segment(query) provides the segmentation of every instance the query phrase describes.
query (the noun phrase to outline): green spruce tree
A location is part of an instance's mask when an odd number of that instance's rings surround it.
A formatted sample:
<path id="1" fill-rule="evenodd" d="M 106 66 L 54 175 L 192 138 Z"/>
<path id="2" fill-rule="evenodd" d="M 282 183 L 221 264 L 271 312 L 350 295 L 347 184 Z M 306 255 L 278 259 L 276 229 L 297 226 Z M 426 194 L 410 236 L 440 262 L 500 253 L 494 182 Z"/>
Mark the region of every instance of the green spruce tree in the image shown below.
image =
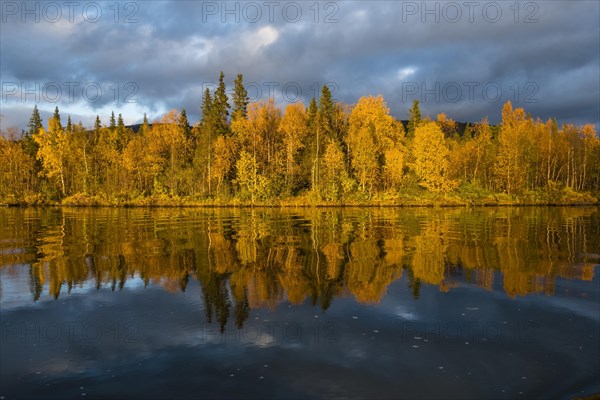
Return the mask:
<path id="1" fill-rule="evenodd" d="M 109 127 L 111 131 L 114 131 L 116 128 L 116 122 L 114 112 L 111 112 L 110 122 Z"/>
<path id="2" fill-rule="evenodd" d="M 28 125 L 29 130 L 28 130 L 27 134 L 28 136 L 32 136 L 38 133 L 40 128 L 42 128 L 42 119 L 41 119 L 37 105 L 35 105 L 30 119 Z"/>
<path id="3" fill-rule="evenodd" d="M 409 111 L 408 132 L 408 136 L 412 138 L 414 135 L 415 130 L 421 122 L 421 114 L 419 106 L 419 101 L 416 99 L 414 99 L 412 108 Z"/>
<path id="4" fill-rule="evenodd" d="M 335 111 L 331 93 L 327 85 L 323 85 L 321 95 L 319 100 L 318 111 L 318 121 L 319 135 L 322 140 L 329 139 L 329 138 L 336 139 L 334 133 L 334 113 Z"/>
<path id="5" fill-rule="evenodd" d="M 243 74 L 238 74 L 235 81 L 234 91 L 233 98 L 233 105 L 232 118 L 246 118 L 247 114 L 247 108 L 249 101 L 248 93 L 243 84 Z"/>
<path id="6" fill-rule="evenodd" d="M 187 117 L 186 110 L 187 109 L 183 108 L 181 113 L 180 116 L 178 123 L 179 128 L 183 135 L 187 140 L 191 139 L 192 133 Z"/>
<path id="7" fill-rule="evenodd" d="M 212 110 L 214 113 L 215 120 L 213 121 L 215 125 L 215 133 L 219 135 L 227 135 L 228 131 L 228 120 L 230 106 L 228 102 L 228 98 L 226 92 L 226 87 L 224 81 L 224 74 L 221 70 L 218 86 L 214 93 L 212 105 Z"/>
<path id="8" fill-rule="evenodd" d="M 73 133 L 73 126 L 71 121 L 70 114 L 67 119 L 66 133 Z"/>
<path id="9" fill-rule="evenodd" d="M 61 119 L 58 107 L 56 105 L 55 110 L 53 115 L 53 119 L 55 120 L 57 124 L 56 126 L 59 131 L 63 131 L 64 127 L 63 129 L 61 122 Z"/>

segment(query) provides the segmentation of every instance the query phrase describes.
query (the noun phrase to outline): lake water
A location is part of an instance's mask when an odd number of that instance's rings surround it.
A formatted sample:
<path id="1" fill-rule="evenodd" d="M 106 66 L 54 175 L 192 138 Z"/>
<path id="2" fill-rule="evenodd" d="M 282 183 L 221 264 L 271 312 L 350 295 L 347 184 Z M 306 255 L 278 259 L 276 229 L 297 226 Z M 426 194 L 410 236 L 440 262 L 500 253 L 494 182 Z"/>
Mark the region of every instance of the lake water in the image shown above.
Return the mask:
<path id="1" fill-rule="evenodd" d="M 181 398 L 185 397 L 372 398 L 564 398 L 600 392 L 600 218 L 597 207 L 563 208 L 525 207 L 458 209 L 335 208 L 315 209 L 160 209 L 0 208 L 0 315 L 1 319 L 0 398 Z"/>

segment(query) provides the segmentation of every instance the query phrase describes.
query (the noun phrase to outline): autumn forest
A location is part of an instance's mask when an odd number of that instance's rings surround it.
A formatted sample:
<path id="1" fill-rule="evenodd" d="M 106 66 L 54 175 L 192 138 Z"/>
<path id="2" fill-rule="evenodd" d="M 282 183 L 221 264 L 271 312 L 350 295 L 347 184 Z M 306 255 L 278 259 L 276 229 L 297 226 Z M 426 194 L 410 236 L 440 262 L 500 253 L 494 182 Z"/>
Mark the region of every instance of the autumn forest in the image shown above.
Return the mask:
<path id="1" fill-rule="evenodd" d="M 242 75 L 237 75 L 232 97 L 228 97 L 222 72 L 218 86 L 213 92 L 206 88 L 201 106 L 202 119 L 192 126 L 184 109 L 168 111 L 161 119 L 134 127 L 126 127 L 121 116 L 112 114 L 107 126 L 97 117 L 93 129 L 60 117 L 58 106 L 45 127 L 36 106 L 33 110 L 28 130 L 23 136 L 10 129 L 3 131 L 0 140 L 0 204 L 129 205 L 252 205 L 385 204 L 389 205 L 460 204 L 596 204 L 600 186 L 600 141 L 593 124 L 579 126 L 535 119 L 509 102 L 503 105 L 501 122 L 498 126 L 490 125 L 486 118 L 459 129 L 459 124 L 443 113 L 434 117 L 422 116 L 418 101 L 413 102 L 407 123 L 393 118 L 382 96 L 364 96 L 353 106 L 334 101 L 327 86 L 323 86 L 319 99 L 313 98 L 307 107 L 300 102 L 288 105 L 283 111 L 272 101 L 249 102 Z"/>

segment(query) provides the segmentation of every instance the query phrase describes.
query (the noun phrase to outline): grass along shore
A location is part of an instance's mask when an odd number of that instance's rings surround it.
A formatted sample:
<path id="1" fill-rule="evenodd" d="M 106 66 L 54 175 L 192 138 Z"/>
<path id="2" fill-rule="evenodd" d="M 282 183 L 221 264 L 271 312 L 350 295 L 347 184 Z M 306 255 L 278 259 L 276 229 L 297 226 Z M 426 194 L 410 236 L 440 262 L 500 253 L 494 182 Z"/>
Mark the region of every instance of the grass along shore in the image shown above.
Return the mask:
<path id="1" fill-rule="evenodd" d="M 383 193 L 375 195 L 369 199 L 357 196 L 337 201 L 328 201 L 318 198 L 310 193 L 294 197 L 253 200 L 232 197 L 206 198 L 183 197 L 164 194 L 145 196 L 133 196 L 125 195 L 111 196 L 80 193 L 61 199 L 49 199 L 39 195 L 0 198 L 0 206 L 67 206 L 90 207 L 332 207 L 339 206 L 350 207 L 354 206 L 367 207 L 459 207 L 482 206 L 552 206 L 599 205 L 600 195 L 583 192 L 577 192 L 567 187 L 553 192 L 543 191 L 530 191 L 517 195 L 510 196 L 506 194 L 487 193 L 480 190 L 471 190 L 467 188 L 446 194 L 437 194 L 426 191 L 415 193 Z"/>

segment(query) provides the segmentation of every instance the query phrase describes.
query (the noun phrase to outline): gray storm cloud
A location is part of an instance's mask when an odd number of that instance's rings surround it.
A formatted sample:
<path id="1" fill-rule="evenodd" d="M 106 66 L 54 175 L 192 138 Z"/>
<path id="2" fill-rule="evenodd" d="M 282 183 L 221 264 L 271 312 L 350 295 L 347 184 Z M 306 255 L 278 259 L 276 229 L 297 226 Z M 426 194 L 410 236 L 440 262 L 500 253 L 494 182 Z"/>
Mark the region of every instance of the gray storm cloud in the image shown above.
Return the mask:
<path id="1" fill-rule="evenodd" d="M 62 114 L 75 116 L 87 125 L 98 113 L 105 121 L 110 110 L 123 113 L 131 121 L 140 121 L 144 112 L 153 118 L 172 108 L 186 108 L 192 121 L 199 120 L 202 90 L 213 85 L 222 69 L 230 86 L 237 73 L 243 73 L 254 101 L 273 95 L 280 106 L 296 100 L 308 101 L 323 84 L 329 83 L 337 100 L 352 104 L 362 95 L 383 94 L 394 116 L 404 119 L 414 98 L 420 100 L 424 114 L 444 112 L 458 121 L 476 121 L 487 115 L 493 123 L 499 120 L 501 105 L 508 100 L 543 119 L 557 117 L 559 122 L 598 123 L 600 106 L 600 5 L 596 1 L 448 2 L 359 1 L 341 2 L 178 2 L 89 2 L 73 3 L 61 2 L 2 2 L 0 60 L 3 125 L 24 127 L 35 102 L 46 113 L 58 106 Z"/>

